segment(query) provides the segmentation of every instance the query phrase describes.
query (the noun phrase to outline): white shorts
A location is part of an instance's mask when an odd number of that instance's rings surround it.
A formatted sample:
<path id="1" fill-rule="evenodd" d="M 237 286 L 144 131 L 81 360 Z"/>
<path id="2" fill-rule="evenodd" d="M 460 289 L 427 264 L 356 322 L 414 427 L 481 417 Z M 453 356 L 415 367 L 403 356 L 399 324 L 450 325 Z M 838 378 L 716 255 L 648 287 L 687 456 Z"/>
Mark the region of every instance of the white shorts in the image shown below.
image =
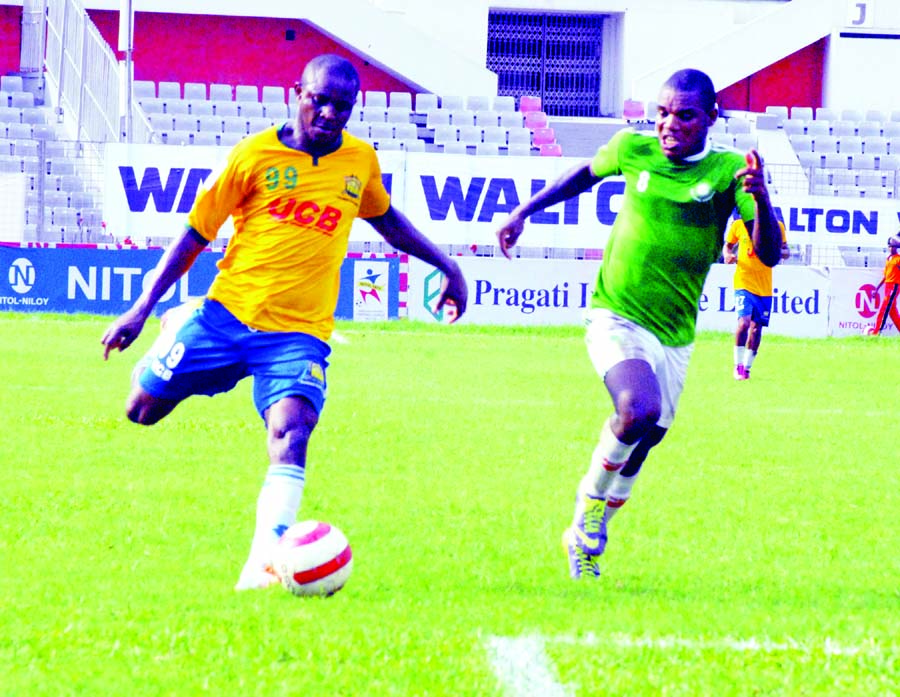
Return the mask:
<path id="1" fill-rule="evenodd" d="M 683 390 L 689 361 L 693 350 L 693 344 L 681 347 L 664 347 L 652 333 L 633 322 L 605 309 L 590 309 L 585 313 L 586 341 L 589 357 L 602 380 L 612 367 L 627 359 L 639 359 L 648 363 L 657 377 L 660 388 L 662 401 L 660 418 L 657 423 L 660 427 L 669 428 L 673 422 L 678 401 Z"/>

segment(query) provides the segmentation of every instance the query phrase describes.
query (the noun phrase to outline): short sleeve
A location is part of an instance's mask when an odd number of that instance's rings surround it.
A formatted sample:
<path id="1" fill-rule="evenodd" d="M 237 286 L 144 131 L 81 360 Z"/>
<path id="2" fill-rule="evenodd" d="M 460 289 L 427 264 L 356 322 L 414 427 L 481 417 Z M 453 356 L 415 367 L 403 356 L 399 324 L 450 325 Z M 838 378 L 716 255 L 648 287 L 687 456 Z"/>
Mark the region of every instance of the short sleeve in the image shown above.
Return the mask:
<path id="1" fill-rule="evenodd" d="M 390 205 L 390 197 L 383 183 L 380 166 L 373 148 L 370 155 L 371 162 L 369 179 L 363 193 L 358 214 L 359 218 L 370 218 L 380 216 L 387 212 Z"/>
<path id="2" fill-rule="evenodd" d="M 596 176 L 602 178 L 617 175 L 622 173 L 619 162 L 619 152 L 622 145 L 626 138 L 633 133 L 632 129 L 622 129 L 615 133 L 609 141 L 600 147 L 594 156 L 591 162 L 591 172 Z"/>

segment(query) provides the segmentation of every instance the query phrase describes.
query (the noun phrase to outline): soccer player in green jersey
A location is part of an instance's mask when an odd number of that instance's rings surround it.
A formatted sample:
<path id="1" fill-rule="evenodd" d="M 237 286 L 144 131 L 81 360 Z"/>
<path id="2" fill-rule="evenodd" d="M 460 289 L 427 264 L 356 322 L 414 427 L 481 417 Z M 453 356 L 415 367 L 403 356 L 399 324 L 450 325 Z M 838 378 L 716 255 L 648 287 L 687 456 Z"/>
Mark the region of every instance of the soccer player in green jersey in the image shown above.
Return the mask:
<path id="1" fill-rule="evenodd" d="M 588 470 L 578 486 L 573 524 L 562 535 L 573 579 L 600 575 L 598 559 L 606 547 L 608 521 L 630 497 L 635 479 L 650 449 L 661 441 L 674 418 L 693 346 L 700 295 L 710 268 L 719 256 L 729 215 L 737 208 L 751 235 L 757 257 L 768 266 L 775 266 L 780 259 L 781 235 L 770 203 L 761 160 L 756 150 L 745 155 L 712 143 L 707 133 L 719 115 L 712 80 L 702 71 L 690 69 L 675 72 L 661 88 L 654 136 L 623 128 L 589 160 L 574 167 L 515 208 L 496 234 L 504 256 L 517 242 L 530 215 L 586 191 L 608 176 L 623 176 L 626 183 L 624 199 L 606 246 L 586 319 L 587 350 L 612 399 L 615 413 L 604 422 Z"/>

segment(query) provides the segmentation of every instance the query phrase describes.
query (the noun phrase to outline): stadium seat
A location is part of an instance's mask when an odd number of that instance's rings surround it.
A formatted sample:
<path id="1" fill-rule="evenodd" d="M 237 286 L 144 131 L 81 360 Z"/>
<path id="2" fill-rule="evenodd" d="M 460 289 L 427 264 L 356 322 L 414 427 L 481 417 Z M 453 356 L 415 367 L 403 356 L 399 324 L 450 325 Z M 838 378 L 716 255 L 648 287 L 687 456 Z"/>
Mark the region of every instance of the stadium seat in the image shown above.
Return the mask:
<path id="1" fill-rule="evenodd" d="M 710 132 L 710 137 L 715 144 L 730 148 L 734 148 L 734 135 L 721 131 L 718 132 Z"/>
<path id="2" fill-rule="evenodd" d="M 185 82 L 183 89 L 183 99 L 190 101 L 203 101 L 207 100 L 207 88 L 206 83 L 192 82 Z"/>
<path id="3" fill-rule="evenodd" d="M 467 154 L 468 150 L 466 144 L 461 142 L 455 141 L 449 141 L 444 143 L 443 144 L 443 152 L 450 154 Z"/>
<path id="4" fill-rule="evenodd" d="M 346 130 L 355 136 L 364 140 L 368 140 L 370 133 L 370 125 L 368 122 L 358 121 L 352 121 L 347 124 Z"/>
<path id="5" fill-rule="evenodd" d="M 821 153 L 837 152 L 837 137 L 824 135 L 822 136 L 815 136 L 813 139 L 813 151 Z"/>
<path id="6" fill-rule="evenodd" d="M 853 136 L 857 135 L 857 122 L 853 121 L 838 120 L 833 122 L 832 125 L 831 134 L 839 138 L 849 136 Z"/>
<path id="7" fill-rule="evenodd" d="M 400 141 L 392 138 L 386 138 L 388 139 L 374 140 L 373 138 L 373 142 L 377 150 L 392 151 L 399 151 L 403 149 Z"/>
<path id="8" fill-rule="evenodd" d="M 524 126 L 524 113 L 511 110 L 509 111 L 503 111 L 499 112 L 499 126 L 506 128 L 519 128 Z"/>
<path id="9" fill-rule="evenodd" d="M 622 115 L 626 121 L 643 121 L 646 117 L 645 105 L 642 101 L 631 99 L 625 99 L 624 101 Z"/>
<path id="10" fill-rule="evenodd" d="M 394 139 L 394 133 L 393 124 L 381 122 L 370 123 L 370 139 L 376 142 L 380 142 L 386 140 Z"/>
<path id="11" fill-rule="evenodd" d="M 756 134 L 752 133 L 738 133 L 734 135 L 734 147 L 742 152 L 746 152 L 752 149 L 758 149 L 759 147 L 758 138 Z"/>
<path id="12" fill-rule="evenodd" d="M 862 151 L 862 139 L 858 136 L 844 136 L 839 138 L 838 143 L 838 152 L 848 154 L 861 153 Z"/>
<path id="13" fill-rule="evenodd" d="M 519 99 L 519 111 L 521 112 L 542 111 L 542 102 L 540 97 L 529 95 L 522 95 Z"/>
<path id="14" fill-rule="evenodd" d="M 876 153 L 860 153 L 852 155 L 851 160 L 851 164 L 853 168 L 859 170 L 872 169 L 876 169 Z M 883 155 L 887 153 L 879 153 Z"/>
<path id="15" fill-rule="evenodd" d="M 388 105 L 386 92 L 382 90 L 367 90 L 364 92 L 363 107 L 379 107 L 385 110 Z"/>
<path id="16" fill-rule="evenodd" d="M 450 109 L 450 123 L 458 127 L 463 126 L 475 126 L 475 112 L 465 109 Z"/>
<path id="17" fill-rule="evenodd" d="M 429 110 L 426 114 L 426 119 L 425 123 L 426 127 L 432 129 L 439 125 L 450 125 L 450 111 L 446 109 L 437 108 Z"/>
<path id="18" fill-rule="evenodd" d="M 179 82 L 171 81 L 159 81 L 157 88 L 157 96 L 162 99 L 182 99 L 181 86 Z"/>
<path id="19" fill-rule="evenodd" d="M 475 112 L 483 110 L 490 110 L 492 98 L 487 95 L 468 95 L 465 99 L 465 109 Z"/>
<path id="20" fill-rule="evenodd" d="M 828 152 L 823 155 L 823 167 L 827 169 L 849 169 L 850 164 L 850 160 L 848 155 L 835 152 Z"/>
<path id="21" fill-rule="evenodd" d="M 43 124 L 47 122 L 47 112 L 43 109 L 39 107 L 29 108 L 23 109 L 21 115 L 23 123 L 36 124 Z"/>
<path id="22" fill-rule="evenodd" d="M 817 167 L 815 168 L 821 167 L 822 159 L 822 155 L 809 151 L 797 153 L 798 160 L 803 167 L 808 168 Z"/>
<path id="23" fill-rule="evenodd" d="M 871 136 L 863 139 L 862 142 L 862 152 L 875 155 L 888 154 L 888 140 L 879 136 Z"/>
<path id="24" fill-rule="evenodd" d="M 532 142 L 532 135 L 531 131 L 523 126 L 519 128 L 509 128 L 507 131 L 507 141 L 510 146 L 517 144 L 522 144 L 527 145 L 530 149 Z"/>
<path id="25" fill-rule="evenodd" d="M 881 156 L 877 157 L 878 165 L 878 169 L 881 170 L 895 171 L 900 169 L 900 155 L 889 154 Z"/>
<path id="26" fill-rule="evenodd" d="M 435 144 L 442 145 L 451 142 L 458 142 L 457 129 L 455 126 L 448 124 L 437 124 L 434 128 L 434 136 L 433 141 Z"/>
<path id="27" fill-rule="evenodd" d="M 6 107 L 0 107 L 0 123 L 22 123 L 22 110 L 18 108 Z"/>
<path id="28" fill-rule="evenodd" d="M 463 124 L 458 127 L 458 140 L 467 144 L 468 145 L 476 145 L 482 142 L 482 128 L 474 125 Z"/>
<path id="29" fill-rule="evenodd" d="M 507 129 L 500 126 L 488 126 L 483 129 L 483 142 L 488 143 L 494 143 L 501 146 L 506 146 L 507 142 Z"/>
<path id="30" fill-rule="evenodd" d="M 785 119 L 782 123 L 783 130 L 786 135 L 806 135 L 806 121 L 802 119 Z"/>
<path id="31" fill-rule="evenodd" d="M 416 93 L 415 98 L 415 104 L 414 109 L 416 113 L 423 114 L 427 113 L 433 109 L 437 109 L 439 105 L 437 95 L 430 93 Z"/>
<path id="32" fill-rule="evenodd" d="M 856 124 L 856 134 L 864 138 L 879 137 L 882 135 L 882 130 L 881 121 L 876 121 L 866 120 Z"/>
<path id="33" fill-rule="evenodd" d="M 390 123 L 410 123 L 410 116 L 411 112 L 408 108 L 401 106 L 388 106 L 386 112 L 386 120 Z"/>
<path id="34" fill-rule="evenodd" d="M 22 139 L 32 139 L 32 124 L 16 123 L 8 123 L 6 127 L 6 137 L 11 140 Z"/>
<path id="35" fill-rule="evenodd" d="M 132 83 L 132 95 L 135 101 L 140 101 L 145 98 L 156 98 L 156 86 L 154 81 L 148 80 L 134 80 Z"/>
<path id="36" fill-rule="evenodd" d="M 547 156 L 562 157 L 562 149 L 560 144 L 556 143 L 542 143 L 539 147 L 539 154 L 542 156 Z"/>
<path id="37" fill-rule="evenodd" d="M 877 109 L 867 109 L 864 114 L 864 120 L 867 121 L 883 122 L 888 120 L 888 115 L 884 111 Z"/>
<path id="38" fill-rule="evenodd" d="M 256 85 L 240 84 L 235 86 L 234 101 L 238 102 L 251 101 L 260 101 L 259 90 Z"/>
<path id="39" fill-rule="evenodd" d="M 24 91 L 24 82 L 22 77 L 18 75 L 2 75 L 0 78 L 0 89 L 4 92 L 19 92 Z"/>
<path id="40" fill-rule="evenodd" d="M 816 120 L 806 123 L 805 130 L 806 135 L 813 137 L 820 136 L 828 136 L 832 134 L 831 129 L 831 122 L 826 120 Z"/>
<path id="41" fill-rule="evenodd" d="M 541 128 L 546 128 L 548 125 L 548 115 L 542 111 L 530 111 L 525 113 L 524 126 L 533 130 Z"/>
<path id="42" fill-rule="evenodd" d="M 362 120 L 372 123 L 377 122 L 386 122 L 386 113 L 387 107 L 380 105 L 364 105 L 361 110 Z"/>
<path id="43" fill-rule="evenodd" d="M 53 126 L 49 124 L 34 124 L 32 127 L 32 137 L 37 140 L 48 140 L 57 138 L 57 134 Z"/>
<path id="44" fill-rule="evenodd" d="M 843 109 L 840 116 L 841 120 L 852 121 L 860 121 L 864 120 L 864 113 L 858 109 Z"/>
<path id="45" fill-rule="evenodd" d="M 411 93 L 404 91 L 390 91 L 388 97 L 388 108 L 399 108 L 404 109 L 408 112 L 412 112 L 412 97 Z"/>
<path id="46" fill-rule="evenodd" d="M 203 132 L 209 132 L 219 134 L 223 132 L 223 120 L 221 116 L 207 115 L 201 115 L 197 117 L 198 125 L 198 129 Z"/>
<path id="47" fill-rule="evenodd" d="M 474 124 L 481 127 L 491 127 L 499 125 L 499 112 L 488 109 L 486 110 L 477 110 L 474 114 Z"/>
<path id="48" fill-rule="evenodd" d="M 838 120 L 839 116 L 838 112 L 833 109 L 825 107 L 816 107 L 814 113 L 814 120 L 821 121 L 833 121 Z"/>
<path id="49" fill-rule="evenodd" d="M 862 187 L 883 187 L 885 184 L 885 176 L 883 172 L 874 170 L 865 170 L 857 172 L 857 184 Z"/>
<path id="50" fill-rule="evenodd" d="M 192 100 L 189 102 L 190 114 L 200 117 L 199 116 L 213 115 L 214 111 L 214 106 L 212 102 L 199 100 Z"/>
<path id="51" fill-rule="evenodd" d="M 11 95 L 9 105 L 13 108 L 31 108 L 35 106 L 34 95 L 30 92 L 21 91 L 19 92 L 13 92 Z"/>
<path id="52" fill-rule="evenodd" d="M 251 117 L 247 119 L 247 127 L 248 133 L 255 133 L 266 129 L 273 125 L 273 121 L 266 117 L 263 116 L 259 117 Z"/>
<path id="53" fill-rule="evenodd" d="M 465 98 L 460 95 L 448 95 L 441 97 L 441 108 L 453 110 L 460 110 L 465 109 Z"/>
<path id="54" fill-rule="evenodd" d="M 187 114 L 178 114 L 174 116 L 173 126 L 176 131 L 184 131 L 195 132 L 199 130 L 198 123 L 198 117 Z"/>
<path id="55" fill-rule="evenodd" d="M 233 88 L 230 84 L 218 83 L 213 83 L 209 85 L 209 101 L 234 101 Z"/>
<path id="56" fill-rule="evenodd" d="M 247 118 L 259 118 L 264 116 L 264 106 L 262 102 L 249 102 L 244 101 L 240 102 L 236 102 L 238 105 L 239 116 Z"/>
<path id="57" fill-rule="evenodd" d="M 814 113 L 812 107 L 793 106 L 790 110 L 790 119 L 801 119 L 805 121 L 809 121 L 813 120 Z"/>
<path id="58" fill-rule="evenodd" d="M 516 111 L 515 98 L 510 95 L 498 95 L 493 98 L 490 108 L 492 110 L 500 113 L 505 112 L 512 112 Z"/>
<path id="59" fill-rule="evenodd" d="M 213 101 L 214 113 L 216 116 L 227 117 L 237 117 L 239 114 L 239 106 L 237 102 L 221 101 Z"/>
<path id="60" fill-rule="evenodd" d="M 185 115 L 190 113 L 190 103 L 186 100 L 171 98 L 173 99 L 166 99 L 164 105 L 165 109 L 165 113 L 175 115 L 181 114 Z"/>
<path id="61" fill-rule="evenodd" d="M 555 131 L 551 128 L 548 127 L 544 128 L 537 128 L 532 130 L 532 144 L 538 146 L 555 142 Z"/>
<path id="62" fill-rule="evenodd" d="M 7 173 L 22 173 L 22 163 L 21 159 L 5 154 L 0 154 L 0 172 Z"/>
<path id="63" fill-rule="evenodd" d="M 400 140 L 401 147 L 408 152 L 425 152 L 426 148 L 426 145 L 424 140 L 417 138 Z"/>
<path id="64" fill-rule="evenodd" d="M 751 126 L 748 120 L 738 117 L 732 117 L 725 120 L 726 132 L 737 135 L 738 134 L 749 134 L 751 131 Z"/>
<path id="65" fill-rule="evenodd" d="M 393 124 L 394 128 L 394 137 L 401 140 L 418 139 L 418 128 L 415 124 L 408 122 L 404 123 L 397 123 Z"/>
<path id="66" fill-rule="evenodd" d="M 499 155 L 499 145 L 495 143 L 488 143 L 480 142 L 475 144 L 475 154 L 481 156 L 494 156 Z"/>
<path id="67" fill-rule="evenodd" d="M 283 120 L 289 118 L 290 111 L 288 105 L 284 103 L 275 103 L 271 102 L 263 104 L 264 116 L 274 120 Z"/>
<path id="68" fill-rule="evenodd" d="M 245 135 L 248 133 L 247 120 L 238 116 L 225 116 L 223 119 L 223 132 L 239 133 Z"/>
<path id="69" fill-rule="evenodd" d="M 195 131 L 172 129 L 166 136 L 165 144 L 172 145 L 190 145 L 192 136 Z"/>
<path id="70" fill-rule="evenodd" d="M 266 85 L 262 87 L 261 102 L 266 103 L 275 103 L 286 104 L 285 91 L 284 86 Z"/>
<path id="71" fill-rule="evenodd" d="M 886 138 L 891 138 L 900 136 L 900 122 L 896 121 L 888 121 L 882 123 L 882 136 Z"/>
<path id="72" fill-rule="evenodd" d="M 215 133 L 211 133 L 208 131 L 201 131 L 191 136 L 191 145 L 219 145 L 219 138 Z"/>
<path id="73" fill-rule="evenodd" d="M 813 140 L 811 136 L 807 135 L 789 135 L 789 140 L 795 153 L 809 152 L 813 152 Z"/>
<path id="74" fill-rule="evenodd" d="M 773 105 L 765 107 L 765 113 L 770 114 L 776 116 L 779 120 L 779 126 L 786 119 L 789 117 L 788 108 L 782 105 Z"/>

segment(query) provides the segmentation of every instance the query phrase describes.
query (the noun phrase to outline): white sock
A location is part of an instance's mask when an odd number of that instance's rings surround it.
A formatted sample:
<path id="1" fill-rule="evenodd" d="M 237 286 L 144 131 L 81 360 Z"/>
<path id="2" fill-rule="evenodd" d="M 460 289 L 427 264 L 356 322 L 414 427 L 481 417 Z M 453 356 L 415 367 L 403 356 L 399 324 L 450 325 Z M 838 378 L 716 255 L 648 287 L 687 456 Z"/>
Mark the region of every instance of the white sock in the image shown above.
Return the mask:
<path id="1" fill-rule="evenodd" d="M 609 489 L 607 495 L 607 502 L 604 512 L 604 518 L 607 523 L 621 508 L 631 496 L 632 489 L 639 473 L 628 477 L 618 474 Z"/>
<path id="2" fill-rule="evenodd" d="M 273 464 L 269 467 L 257 501 L 256 524 L 251 548 L 245 568 L 261 568 L 270 562 L 273 548 L 284 531 L 296 521 L 305 481 L 305 473 L 303 468 L 292 464 Z"/>
<path id="3" fill-rule="evenodd" d="M 627 445 L 621 442 L 612 432 L 609 418 L 602 427 L 599 441 L 592 454 L 591 463 L 588 471 L 580 482 L 578 491 L 579 495 L 586 494 L 595 497 L 604 497 L 607 490 L 630 455 L 636 444 Z"/>
<path id="4" fill-rule="evenodd" d="M 734 345 L 734 366 L 742 365 L 744 360 L 745 348 L 744 346 L 740 346 Z"/>
<path id="5" fill-rule="evenodd" d="M 744 367 L 749 371 L 752 365 L 757 354 L 757 352 L 747 349 L 744 355 L 743 362 Z"/>

